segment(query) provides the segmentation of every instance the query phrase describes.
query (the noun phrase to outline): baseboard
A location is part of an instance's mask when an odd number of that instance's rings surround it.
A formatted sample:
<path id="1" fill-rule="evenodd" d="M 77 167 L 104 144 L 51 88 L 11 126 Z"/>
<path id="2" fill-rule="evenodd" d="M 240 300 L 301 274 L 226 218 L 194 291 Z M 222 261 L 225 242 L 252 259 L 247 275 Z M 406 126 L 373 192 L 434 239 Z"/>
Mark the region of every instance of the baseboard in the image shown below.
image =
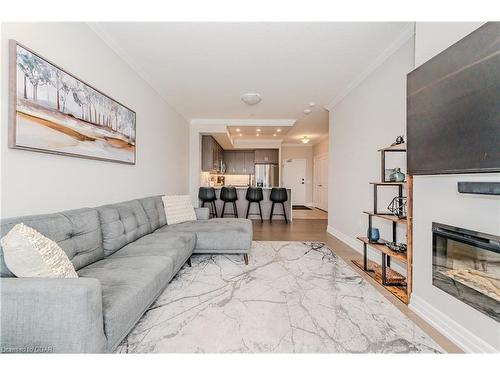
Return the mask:
<path id="1" fill-rule="evenodd" d="M 363 247 L 361 242 L 355 238 L 345 234 L 329 225 L 327 227 L 327 232 L 340 240 L 359 253 L 363 255 Z M 377 250 L 368 249 L 368 259 L 380 263 L 381 259 L 380 258 L 380 252 L 376 251 Z M 394 261 L 392 261 L 391 266 L 394 270 L 401 274 L 406 275 L 406 269 L 398 264 Z"/>
<path id="2" fill-rule="evenodd" d="M 498 350 L 460 325 L 443 313 L 435 308 L 430 304 L 413 292 L 410 301 L 409 308 L 430 324 L 437 330 L 466 352 L 471 353 L 498 353 Z"/>

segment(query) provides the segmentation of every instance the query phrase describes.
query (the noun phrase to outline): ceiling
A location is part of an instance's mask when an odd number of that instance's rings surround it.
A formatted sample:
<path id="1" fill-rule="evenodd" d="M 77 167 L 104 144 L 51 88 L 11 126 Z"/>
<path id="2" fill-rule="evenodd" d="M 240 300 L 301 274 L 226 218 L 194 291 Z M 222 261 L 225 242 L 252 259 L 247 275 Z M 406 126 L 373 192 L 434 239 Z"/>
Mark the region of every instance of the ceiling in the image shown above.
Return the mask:
<path id="1" fill-rule="evenodd" d="M 234 139 L 251 139 L 256 141 L 265 139 L 270 140 L 281 140 L 286 139 L 286 135 L 291 129 L 290 127 L 264 126 L 228 126 L 228 132 L 230 136 Z"/>
<path id="2" fill-rule="evenodd" d="M 104 23 L 89 23 L 95 31 L 181 114 L 187 119 L 297 119 L 296 124 L 283 136 L 283 141 L 289 143 L 299 143 L 304 135 L 310 136 L 313 144 L 328 135 L 328 112 L 323 108 L 341 94 L 388 48 L 410 27 L 411 23 L 397 22 L 267 23 Z M 240 100 L 241 94 L 255 92 L 261 95 L 262 101 L 253 107 L 245 104 Z M 246 129 L 243 138 L 255 137 L 255 128 Z M 307 108 L 313 110 L 308 116 L 303 111 Z M 316 106 L 310 107 L 309 102 L 314 102 Z"/>

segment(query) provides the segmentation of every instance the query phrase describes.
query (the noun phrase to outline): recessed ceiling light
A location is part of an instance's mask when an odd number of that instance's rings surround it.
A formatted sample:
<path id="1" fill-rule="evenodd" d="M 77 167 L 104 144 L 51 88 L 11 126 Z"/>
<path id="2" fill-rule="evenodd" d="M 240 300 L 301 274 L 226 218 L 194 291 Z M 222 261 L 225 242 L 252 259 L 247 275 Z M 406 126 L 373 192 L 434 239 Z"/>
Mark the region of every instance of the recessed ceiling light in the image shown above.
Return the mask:
<path id="1" fill-rule="evenodd" d="M 276 134 L 273 134 L 273 137 L 276 137 Z"/>
<path id="2" fill-rule="evenodd" d="M 241 100 L 245 103 L 249 105 L 255 105 L 259 103 L 262 100 L 259 94 L 257 93 L 246 93 L 241 96 Z"/>
<path id="3" fill-rule="evenodd" d="M 259 128 L 255 130 L 258 132 L 261 132 L 261 129 Z"/>
<path id="4" fill-rule="evenodd" d="M 241 131 L 238 127 L 236 130 L 236 132 L 240 132 Z"/>
<path id="5" fill-rule="evenodd" d="M 257 137 L 261 135 L 259 134 L 258 132 L 256 135 Z"/>
<path id="6" fill-rule="evenodd" d="M 303 113 L 304 112 L 307 116 L 308 115 L 313 111 L 310 109 L 304 109 Z"/>
<path id="7" fill-rule="evenodd" d="M 277 132 L 281 132 L 281 129 L 277 129 Z"/>
<path id="8" fill-rule="evenodd" d="M 311 140 L 306 136 L 304 136 L 301 141 L 302 141 L 302 143 L 306 144 Z"/>
<path id="9" fill-rule="evenodd" d="M 244 135 L 242 134 L 241 132 L 239 135 L 240 137 Z"/>
<path id="10" fill-rule="evenodd" d="M 313 107 L 317 104 L 314 102 L 309 102 L 309 106 L 312 107 Z"/>

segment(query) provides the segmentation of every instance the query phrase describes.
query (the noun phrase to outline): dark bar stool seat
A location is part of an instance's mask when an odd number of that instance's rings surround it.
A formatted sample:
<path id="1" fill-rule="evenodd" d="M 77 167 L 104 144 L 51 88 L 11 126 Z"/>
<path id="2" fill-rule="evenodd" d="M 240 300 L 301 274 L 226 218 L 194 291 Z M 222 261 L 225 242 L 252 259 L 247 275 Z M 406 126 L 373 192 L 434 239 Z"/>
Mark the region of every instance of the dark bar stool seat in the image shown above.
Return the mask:
<path id="1" fill-rule="evenodd" d="M 246 215 L 247 220 L 249 215 L 260 215 L 261 221 L 262 222 L 263 222 L 263 218 L 262 214 L 261 205 L 260 203 L 263 199 L 263 193 L 262 188 L 258 187 L 249 187 L 247 190 L 246 195 L 246 199 L 248 203 Z M 250 207 L 252 203 L 258 203 L 259 213 L 249 213 Z"/>
<path id="2" fill-rule="evenodd" d="M 226 215 L 232 215 L 236 217 L 237 219 L 238 215 L 236 203 L 237 198 L 238 200 L 236 188 L 232 187 L 222 187 L 220 194 L 220 199 L 224 202 L 222 210 L 221 217 L 224 217 L 226 203 L 232 203 L 233 207 L 233 213 L 226 213 Z"/>
<path id="3" fill-rule="evenodd" d="M 272 202 L 270 217 L 270 222 L 272 222 L 272 218 L 274 214 L 275 215 L 284 216 L 286 224 L 287 222 L 288 224 L 284 202 L 288 201 L 288 197 L 287 190 L 284 188 L 272 188 L 271 191 L 270 195 L 270 199 Z M 283 210 L 283 214 L 275 213 L 274 212 L 274 208 L 276 203 L 281 205 Z"/>
<path id="4" fill-rule="evenodd" d="M 201 207 L 205 207 L 205 203 L 209 203 L 209 207 L 210 213 L 213 217 L 218 217 L 217 211 L 216 207 L 215 202 L 217 198 L 216 197 L 215 189 L 212 187 L 200 187 L 198 196 L 202 203 Z"/>

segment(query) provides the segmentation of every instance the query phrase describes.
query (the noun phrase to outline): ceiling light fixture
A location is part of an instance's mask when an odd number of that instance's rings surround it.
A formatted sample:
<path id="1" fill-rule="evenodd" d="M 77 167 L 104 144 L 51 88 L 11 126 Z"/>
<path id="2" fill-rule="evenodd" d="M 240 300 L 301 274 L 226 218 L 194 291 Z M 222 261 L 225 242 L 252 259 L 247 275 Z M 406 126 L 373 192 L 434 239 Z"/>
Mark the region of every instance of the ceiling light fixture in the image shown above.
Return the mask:
<path id="1" fill-rule="evenodd" d="M 261 135 L 259 134 L 258 132 L 256 135 L 257 137 Z"/>
<path id="2" fill-rule="evenodd" d="M 310 109 L 304 109 L 303 113 L 304 112 L 307 116 L 308 115 L 313 111 Z"/>
<path id="3" fill-rule="evenodd" d="M 273 137 L 276 137 L 276 134 L 273 134 Z"/>
<path id="4" fill-rule="evenodd" d="M 236 130 L 236 132 L 240 132 L 241 131 L 238 127 Z"/>
<path id="5" fill-rule="evenodd" d="M 281 132 L 281 129 L 277 129 L 277 132 Z"/>
<path id="6" fill-rule="evenodd" d="M 305 136 L 301 139 L 302 143 L 306 144 L 311 140 L 306 136 Z"/>
<path id="7" fill-rule="evenodd" d="M 239 135 L 240 137 L 244 135 L 242 134 L 241 132 Z"/>
<path id="8" fill-rule="evenodd" d="M 259 103 L 262 100 L 259 94 L 257 93 L 246 93 L 241 96 L 241 100 L 248 105 L 255 105 Z"/>
<path id="9" fill-rule="evenodd" d="M 255 130 L 258 132 L 261 132 L 261 129 L 259 128 Z"/>
<path id="10" fill-rule="evenodd" d="M 309 106 L 311 107 L 315 107 L 316 105 L 316 103 L 314 102 L 309 102 Z"/>

